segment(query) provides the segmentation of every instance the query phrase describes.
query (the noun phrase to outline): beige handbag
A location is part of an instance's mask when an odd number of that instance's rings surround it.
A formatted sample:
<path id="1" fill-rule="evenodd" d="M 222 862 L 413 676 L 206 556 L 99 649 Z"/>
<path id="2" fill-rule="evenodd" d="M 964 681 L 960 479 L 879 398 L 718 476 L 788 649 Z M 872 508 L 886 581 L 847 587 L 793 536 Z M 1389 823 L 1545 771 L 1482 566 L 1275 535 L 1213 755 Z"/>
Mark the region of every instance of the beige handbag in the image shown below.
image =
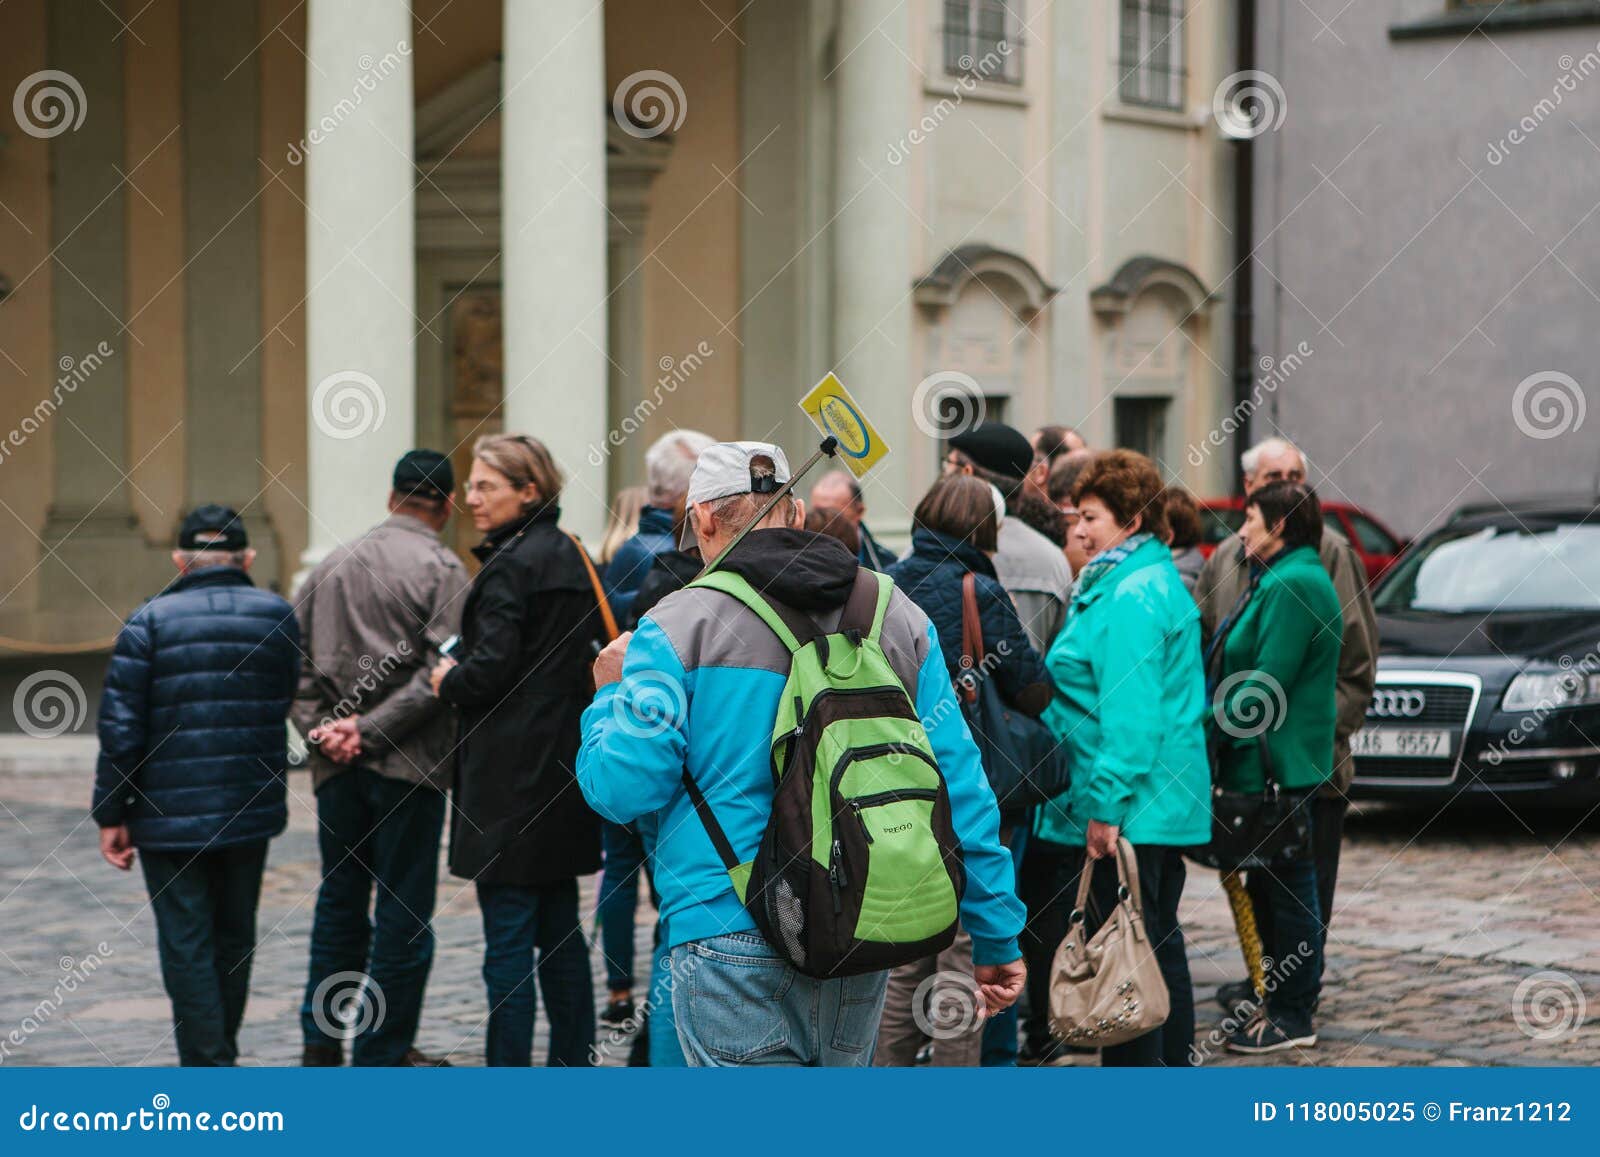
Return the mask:
<path id="1" fill-rule="evenodd" d="M 1049 1016 L 1052 1032 L 1065 1043 L 1095 1047 L 1119 1045 L 1163 1025 L 1170 1012 L 1169 994 L 1143 923 L 1138 868 L 1131 844 L 1119 838 L 1116 859 L 1119 882 L 1117 907 L 1091 939 L 1086 938 L 1085 912 L 1095 861 L 1086 859 L 1066 935 L 1054 955 L 1049 983 Z"/>

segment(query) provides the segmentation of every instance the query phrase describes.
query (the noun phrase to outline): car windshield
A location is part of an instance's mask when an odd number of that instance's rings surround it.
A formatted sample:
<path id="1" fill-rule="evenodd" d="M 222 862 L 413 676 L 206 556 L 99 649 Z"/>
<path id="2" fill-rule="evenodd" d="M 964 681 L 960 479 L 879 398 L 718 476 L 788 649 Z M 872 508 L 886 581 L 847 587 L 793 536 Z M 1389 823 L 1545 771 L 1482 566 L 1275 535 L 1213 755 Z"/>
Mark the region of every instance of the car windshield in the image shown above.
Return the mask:
<path id="1" fill-rule="evenodd" d="M 1439 534 L 1402 562 L 1378 589 L 1374 600 L 1379 610 L 1472 613 L 1508 611 L 1600 610 L 1600 525 L 1545 523 L 1530 526 L 1488 527 L 1481 530 Z"/>

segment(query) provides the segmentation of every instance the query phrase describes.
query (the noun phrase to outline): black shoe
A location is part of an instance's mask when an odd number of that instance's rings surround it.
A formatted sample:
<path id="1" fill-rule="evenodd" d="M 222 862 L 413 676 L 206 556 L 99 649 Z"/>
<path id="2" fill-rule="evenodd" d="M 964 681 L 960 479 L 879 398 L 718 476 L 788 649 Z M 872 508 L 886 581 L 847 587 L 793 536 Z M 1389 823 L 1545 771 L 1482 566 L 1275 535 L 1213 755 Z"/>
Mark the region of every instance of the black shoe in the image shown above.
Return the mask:
<path id="1" fill-rule="evenodd" d="M 1216 1001 L 1230 1014 L 1235 1012 L 1242 1005 L 1248 1003 L 1253 1005 L 1258 1003 L 1259 999 L 1251 981 L 1245 980 L 1225 984 L 1219 987 L 1216 993 Z"/>
<path id="2" fill-rule="evenodd" d="M 1263 1014 L 1232 1034 L 1225 1044 L 1230 1052 L 1248 1055 L 1261 1055 L 1284 1050 L 1314 1046 L 1317 1042 L 1315 1031 L 1308 1024 L 1303 1032 L 1287 1031 Z"/>
<path id="3" fill-rule="evenodd" d="M 608 1028 L 619 1029 L 631 1026 L 635 1011 L 635 1006 L 631 999 L 614 999 L 609 1001 L 599 1016 L 600 1023 Z"/>
<path id="4" fill-rule="evenodd" d="M 305 1044 L 303 1050 L 301 1067 L 342 1067 L 344 1063 L 343 1049 L 338 1045 L 316 1044 Z"/>

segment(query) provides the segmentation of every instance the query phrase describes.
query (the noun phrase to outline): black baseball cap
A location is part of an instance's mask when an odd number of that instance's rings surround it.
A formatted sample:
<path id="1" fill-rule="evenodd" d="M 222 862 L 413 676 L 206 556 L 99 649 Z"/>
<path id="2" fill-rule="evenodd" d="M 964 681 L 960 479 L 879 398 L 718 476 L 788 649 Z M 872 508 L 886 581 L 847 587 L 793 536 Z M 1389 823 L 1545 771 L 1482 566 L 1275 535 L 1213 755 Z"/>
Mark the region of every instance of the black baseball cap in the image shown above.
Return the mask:
<path id="1" fill-rule="evenodd" d="M 448 457 L 436 451 L 421 448 L 409 451 L 400 458 L 395 467 L 392 480 L 392 489 L 400 495 L 444 499 L 450 498 L 455 483 L 453 468 Z"/>
<path id="2" fill-rule="evenodd" d="M 230 508 L 219 504 L 205 504 L 191 510 L 184 519 L 179 530 L 178 545 L 180 550 L 215 550 L 236 552 L 248 548 L 248 537 L 243 523 L 237 512 Z"/>
<path id="3" fill-rule="evenodd" d="M 1028 474 L 1034 462 L 1034 450 L 1028 440 L 1021 432 L 1006 424 L 990 422 L 982 424 L 948 439 L 950 447 L 959 451 L 977 465 L 998 475 L 1020 479 Z"/>

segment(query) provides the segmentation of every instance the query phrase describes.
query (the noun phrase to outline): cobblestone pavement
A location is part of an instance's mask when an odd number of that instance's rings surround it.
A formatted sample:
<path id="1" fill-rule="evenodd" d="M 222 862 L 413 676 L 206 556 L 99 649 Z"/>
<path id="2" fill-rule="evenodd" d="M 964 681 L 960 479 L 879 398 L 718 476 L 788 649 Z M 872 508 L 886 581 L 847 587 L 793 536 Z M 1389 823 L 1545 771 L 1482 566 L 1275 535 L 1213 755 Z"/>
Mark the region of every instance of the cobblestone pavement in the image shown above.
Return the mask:
<path id="1" fill-rule="evenodd" d="M 1349 821 L 1317 1048 L 1249 1061 L 1207 1047 L 1207 1036 L 1222 1017 L 1212 998 L 1217 984 L 1243 974 L 1231 917 L 1213 872 L 1192 868 L 1183 908 L 1199 1011 L 1198 1042 L 1209 1064 L 1375 1065 L 1600 1064 L 1600 816 L 1519 816 L 1494 804 L 1468 815 L 1369 809 Z M 90 781 L 81 759 L 56 759 L 43 750 L 0 760 L 0 1040 L 3 1063 L 41 1065 L 165 1065 L 175 1063 L 168 1006 L 159 978 L 154 929 L 139 873 L 119 874 L 102 862 L 84 807 Z M 310 792 L 304 775 L 291 777 L 291 827 L 271 847 L 259 916 L 260 941 L 241 1046 L 248 1064 L 285 1065 L 299 1062 L 298 1012 L 318 870 Z M 480 975 L 481 933 L 473 889 L 441 869 L 436 920 L 438 943 L 418 1045 L 459 1065 L 482 1061 L 486 1006 Z M 103 964 L 56 1007 L 38 1016 L 66 969 L 77 967 L 104 942 Z M 639 921 L 639 968 L 647 966 L 650 919 Z M 609 1063 L 621 1063 L 624 1042 L 603 1047 Z M 544 1056 L 545 1025 L 541 1014 L 535 1058 Z M 584 882 L 585 912 L 592 912 L 593 879 Z M 594 948 L 598 1004 L 604 979 Z M 24 1043 L 6 1041 L 15 1028 Z"/>

